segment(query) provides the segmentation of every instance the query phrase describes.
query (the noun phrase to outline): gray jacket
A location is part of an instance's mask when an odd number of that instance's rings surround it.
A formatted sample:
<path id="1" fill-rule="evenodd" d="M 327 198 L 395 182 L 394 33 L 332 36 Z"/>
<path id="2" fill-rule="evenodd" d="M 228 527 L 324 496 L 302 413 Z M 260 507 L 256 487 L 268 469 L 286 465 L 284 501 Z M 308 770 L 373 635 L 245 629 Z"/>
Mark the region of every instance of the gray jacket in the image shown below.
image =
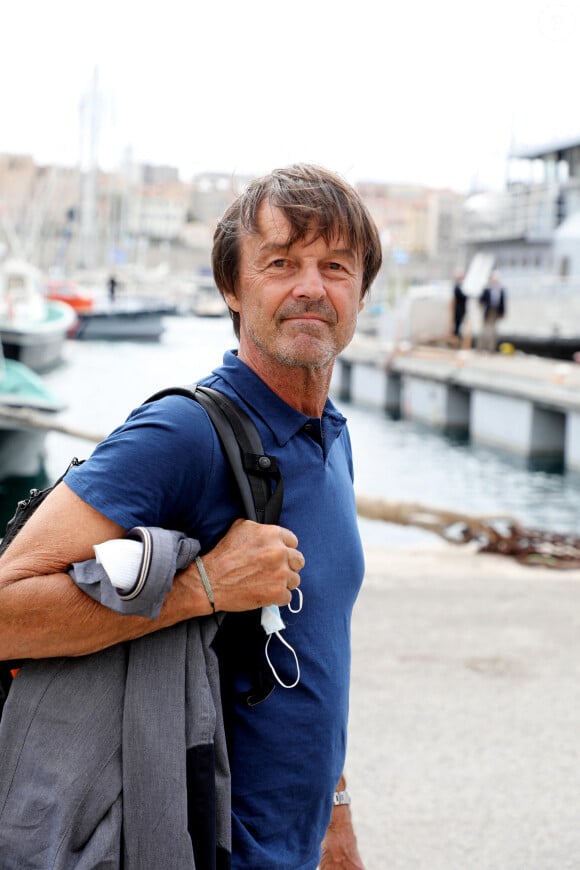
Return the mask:
<path id="1" fill-rule="evenodd" d="M 220 621 L 214 616 L 192 620 L 84 657 L 30 661 L 21 669 L 10 691 L 0 726 L 0 870 L 167 870 L 211 870 L 229 867 L 231 850 L 230 779 L 220 699 L 218 662 L 211 646 Z M 200 545 L 181 534 L 160 529 L 147 529 L 153 543 L 144 575 L 145 610 L 156 612 L 176 571 L 185 568 L 197 554 Z M 73 579 L 92 587 L 92 595 L 125 612 L 139 606 L 136 600 L 116 606 L 101 568 L 92 560 L 72 568 Z"/>

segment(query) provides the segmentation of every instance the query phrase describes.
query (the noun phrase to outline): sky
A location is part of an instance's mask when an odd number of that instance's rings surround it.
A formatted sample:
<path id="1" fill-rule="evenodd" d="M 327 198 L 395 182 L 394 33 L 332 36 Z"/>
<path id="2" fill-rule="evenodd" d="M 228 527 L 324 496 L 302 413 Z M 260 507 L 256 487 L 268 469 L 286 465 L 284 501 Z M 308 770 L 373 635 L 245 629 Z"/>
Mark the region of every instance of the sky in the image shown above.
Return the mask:
<path id="1" fill-rule="evenodd" d="M 260 173 L 297 161 L 320 163 L 354 181 L 367 180 L 424 184 L 467 192 L 477 189 L 501 190 L 505 183 L 508 152 L 524 145 L 580 137 L 576 62 L 580 33 L 580 8 L 575 0 L 547 2 L 539 0 L 437 0 L 210 0 L 162 0 L 137 3 L 133 0 L 20 0 L 4 4 L 0 16 L 0 153 L 29 153 L 40 163 L 86 164 L 89 142 L 96 142 L 99 165 L 112 170 L 128 160 L 176 166 L 186 182 L 195 172 Z M 88 136 L 88 95 L 97 79 L 98 138 Z M 530 165 L 511 162 L 511 176 L 529 172 Z"/>

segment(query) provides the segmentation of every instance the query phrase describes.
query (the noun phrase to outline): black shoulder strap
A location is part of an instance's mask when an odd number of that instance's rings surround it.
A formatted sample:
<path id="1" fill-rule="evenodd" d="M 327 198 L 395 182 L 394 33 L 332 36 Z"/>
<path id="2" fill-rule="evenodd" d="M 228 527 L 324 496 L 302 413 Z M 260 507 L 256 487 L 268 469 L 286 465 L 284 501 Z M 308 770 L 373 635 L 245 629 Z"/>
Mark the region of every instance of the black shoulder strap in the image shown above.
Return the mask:
<path id="1" fill-rule="evenodd" d="M 236 480 L 242 499 L 247 518 L 263 523 L 277 523 L 281 512 L 283 496 L 283 479 L 275 458 L 264 453 L 260 437 L 252 420 L 240 407 L 222 393 L 211 388 L 196 385 L 168 388 L 153 395 L 147 401 L 154 401 L 169 395 L 181 395 L 198 401 L 206 411 L 215 428 Z M 250 689 L 241 693 L 246 704 L 253 707 L 266 699 L 276 686 L 263 659 L 262 633 L 260 627 L 260 609 L 241 613 L 227 613 L 214 642 L 220 663 L 222 686 L 233 686 L 232 651 L 242 648 L 252 664 L 253 672 Z M 222 699 L 225 719 L 229 719 L 230 692 L 226 691 Z M 224 635 L 224 625 L 230 626 Z"/>
<path id="2" fill-rule="evenodd" d="M 262 523 L 277 523 L 282 509 L 283 493 L 283 481 L 276 459 L 265 454 L 260 437 L 254 424 L 246 412 L 224 394 L 211 388 L 195 385 L 171 387 L 158 392 L 147 399 L 146 403 L 171 395 L 181 395 L 195 400 L 205 409 L 215 428 L 235 477 L 242 499 L 247 518 Z"/>

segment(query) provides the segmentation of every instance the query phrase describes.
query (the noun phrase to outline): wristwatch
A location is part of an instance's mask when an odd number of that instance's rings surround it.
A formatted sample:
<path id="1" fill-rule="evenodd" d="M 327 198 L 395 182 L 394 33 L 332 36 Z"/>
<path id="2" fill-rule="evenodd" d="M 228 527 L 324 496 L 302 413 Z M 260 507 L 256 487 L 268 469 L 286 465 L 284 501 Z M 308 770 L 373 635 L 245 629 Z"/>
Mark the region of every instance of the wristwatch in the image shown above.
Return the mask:
<path id="1" fill-rule="evenodd" d="M 345 789 L 346 790 L 336 791 L 334 793 L 333 806 L 351 805 L 351 797 L 349 791 Z"/>

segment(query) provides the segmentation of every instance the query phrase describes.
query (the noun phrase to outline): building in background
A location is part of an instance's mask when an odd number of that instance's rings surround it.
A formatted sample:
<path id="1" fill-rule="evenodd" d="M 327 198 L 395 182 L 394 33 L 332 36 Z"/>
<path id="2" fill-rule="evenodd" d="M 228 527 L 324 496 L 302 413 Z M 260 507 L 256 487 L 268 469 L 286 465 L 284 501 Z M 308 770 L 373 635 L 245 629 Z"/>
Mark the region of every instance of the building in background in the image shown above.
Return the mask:
<path id="1" fill-rule="evenodd" d="M 93 167 L 87 169 L 37 166 L 28 155 L 0 155 L 0 237 L 6 248 L 20 246 L 23 255 L 44 270 L 65 274 L 131 266 L 154 270 L 162 265 L 169 271 L 190 271 L 209 266 L 213 233 L 219 217 L 252 180 L 250 176 L 213 172 L 197 173 L 189 183 L 180 180 L 177 169 L 169 166 L 137 165 L 128 158 L 122 170 L 107 173 Z M 379 296 L 388 296 L 389 288 L 449 278 L 458 263 L 462 195 L 446 190 L 435 190 L 416 185 L 387 184 L 369 181 L 356 185 L 381 230 L 386 264 L 375 288 Z"/>
<path id="2" fill-rule="evenodd" d="M 464 195 L 446 189 L 434 189 L 420 185 L 379 183 L 367 181 L 356 185 L 378 226 L 383 242 L 384 263 L 375 294 L 382 302 L 392 302 L 403 293 L 409 285 L 449 280 L 464 256 L 461 246 Z"/>
<path id="3" fill-rule="evenodd" d="M 194 175 L 190 188 L 190 216 L 193 221 L 209 225 L 213 229 L 218 220 L 233 201 L 239 196 L 252 180 L 251 176 L 230 174 L 215 172 L 205 172 Z"/>

